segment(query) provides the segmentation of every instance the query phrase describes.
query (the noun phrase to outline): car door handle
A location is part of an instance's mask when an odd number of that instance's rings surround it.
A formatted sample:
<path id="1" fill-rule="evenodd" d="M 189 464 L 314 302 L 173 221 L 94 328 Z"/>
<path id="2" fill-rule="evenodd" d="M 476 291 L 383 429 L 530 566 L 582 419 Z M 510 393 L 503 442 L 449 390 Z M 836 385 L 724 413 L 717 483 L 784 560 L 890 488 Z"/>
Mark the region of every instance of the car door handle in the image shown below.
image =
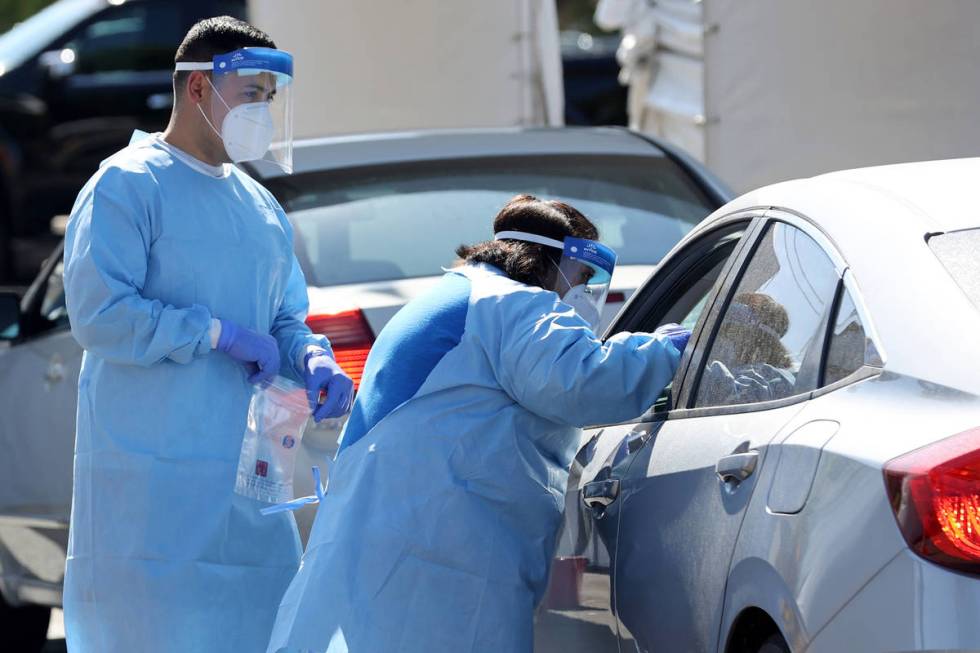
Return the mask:
<path id="1" fill-rule="evenodd" d="M 600 480 L 592 481 L 584 485 L 582 489 L 582 499 L 586 506 L 594 511 L 601 512 L 618 498 L 620 487 L 620 483 L 619 479 L 606 479 Z"/>
<path id="2" fill-rule="evenodd" d="M 740 483 L 749 477 L 755 470 L 758 459 L 758 452 L 752 451 L 751 452 L 739 453 L 726 456 L 718 460 L 716 464 L 716 474 L 723 482 Z"/>

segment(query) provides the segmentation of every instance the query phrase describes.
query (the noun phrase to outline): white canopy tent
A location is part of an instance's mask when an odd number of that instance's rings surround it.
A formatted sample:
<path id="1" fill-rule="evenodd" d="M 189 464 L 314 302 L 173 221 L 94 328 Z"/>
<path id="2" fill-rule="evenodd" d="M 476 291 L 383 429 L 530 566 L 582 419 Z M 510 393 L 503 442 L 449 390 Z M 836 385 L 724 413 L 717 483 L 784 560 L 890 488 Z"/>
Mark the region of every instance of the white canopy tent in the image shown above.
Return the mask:
<path id="1" fill-rule="evenodd" d="M 596 18 L 602 27 L 623 30 L 624 77 L 631 85 L 631 121 L 634 127 L 665 138 L 686 148 L 738 191 L 782 180 L 844 168 L 926 159 L 974 156 L 980 151 L 980 122 L 975 119 L 980 96 L 975 63 L 980 56 L 980 3 L 945 0 L 927 3 L 916 0 L 801 0 L 793 3 L 774 0 L 659 0 L 655 5 L 644 0 L 602 0 Z"/>
<path id="2" fill-rule="evenodd" d="M 554 0 L 513 0 L 488 2 L 476 0 L 414 0 L 410 2 L 371 0 L 324 2 L 317 0 L 249 0 L 250 21 L 271 34 L 279 46 L 296 56 L 295 131 L 298 138 L 371 131 L 527 125 L 562 125 L 563 95 L 557 21 Z"/>

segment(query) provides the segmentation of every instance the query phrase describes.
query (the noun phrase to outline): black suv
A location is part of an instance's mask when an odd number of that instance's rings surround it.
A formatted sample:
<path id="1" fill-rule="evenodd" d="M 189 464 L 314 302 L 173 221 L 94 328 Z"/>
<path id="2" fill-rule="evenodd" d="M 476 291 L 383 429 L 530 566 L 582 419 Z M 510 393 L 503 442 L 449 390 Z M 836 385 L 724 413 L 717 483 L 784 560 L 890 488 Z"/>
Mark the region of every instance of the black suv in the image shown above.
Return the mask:
<path id="1" fill-rule="evenodd" d="M 134 129 L 161 130 L 169 118 L 172 101 L 173 54 L 189 27 L 204 17 L 219 15 L 246 16 L 245 0 L 60 0 L 0 36 L 0 283 L 29 281 L 59 238 L 51 233 L 51 217 L 68 213 L 78 191 L 104 158 L 126 145 Z"/>

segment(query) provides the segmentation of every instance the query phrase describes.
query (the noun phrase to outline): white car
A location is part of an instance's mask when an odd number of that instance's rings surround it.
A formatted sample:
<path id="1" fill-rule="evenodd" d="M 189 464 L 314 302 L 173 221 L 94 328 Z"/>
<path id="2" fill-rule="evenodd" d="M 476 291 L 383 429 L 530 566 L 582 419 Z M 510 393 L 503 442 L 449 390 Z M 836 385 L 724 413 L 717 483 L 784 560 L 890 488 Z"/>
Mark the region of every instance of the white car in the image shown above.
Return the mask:
<path id="1" fill-rule="evenodd" d="M 293 223 L 297 255 L 310 285 L 310 327 L 329 336 L 341 365 L 357 380 L 376 334 L 403 304 L 436 282 L 443 266 L 452 265 L 456 246 L 490 238 L 492 216 L 516 193 L 566 199 L 597 222 L 604 240 L 619 252 L 619 262 L 605 316 L 607 322 L 664 255 L 695 224 L 730 198 L 727 190 L 684 154 L 623 129 L 495 129 L 372 135 L 299 142 L 294 153 L 295 174 L 286 176 L 273 169 L 248 167 L 280 200 Z M 60 249 L 55 252 L 23 299 L 0 294 L 0 559 L 0 631 L 25 638 L 46 626 L 47 610 L 10 607 L 60 605 L 71 490 L 75 407 L 81 352 L 69 333 L 64 303 Z M 296 493 L 312 494 L 310 467 L 334 455 L 341 419 L 308 429 L 298 456 Z M 302 536 L 308 532 L 314 508 L 297 513 Z"/>
<path id="2" fill-rule="evenodd" d="M 587 430 L 579 483 L 596 540 L 565 554 L 587 559 L 582 629 L 606 634 L 605 644 L 567 651 L 645 651 L 794 652 L 980 650 L 980 220 L 972 190 L 980 174 L 980 159 L 919 163 L 848 171 L 774 185 L 748 194 L 724 206 L 688 234 L 626 306 L 608 332 L 650 329 L 667 322 L 685 322 L 694 332 L 670 390 L 639 420 Z M 567 529 L 584 542 L 573 518 Z M 548 616 L 574 617 L 576 612 L 551 611 Z"/>

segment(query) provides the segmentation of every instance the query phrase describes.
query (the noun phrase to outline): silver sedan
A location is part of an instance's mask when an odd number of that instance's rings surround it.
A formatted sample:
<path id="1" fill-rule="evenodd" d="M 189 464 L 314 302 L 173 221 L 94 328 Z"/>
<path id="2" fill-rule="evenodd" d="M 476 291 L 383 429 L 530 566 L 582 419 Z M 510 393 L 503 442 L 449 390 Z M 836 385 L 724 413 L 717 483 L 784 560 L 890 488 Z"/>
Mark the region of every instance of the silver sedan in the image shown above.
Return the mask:
<path id="1" fill-rule="evenodd" d="M 570 519 L 557 568 L 565 579 L 584 569 L 585 588 L 612 587 L 609 651 L 789 651 L 980 650 L 980 314 L 980 220 L 972 190 L 980 174 L 980 159 L 907 164 L 842 172 L 766 187 L 725 205 L 687 235 L 625 307 L 609 331 L 646 330 L 677 321 L 694 330 L 671 390 L 639 420 L 586 431 L 580 473 L 586 519 Z M 556 596 L 565 605 L 574 587 Z"/>

